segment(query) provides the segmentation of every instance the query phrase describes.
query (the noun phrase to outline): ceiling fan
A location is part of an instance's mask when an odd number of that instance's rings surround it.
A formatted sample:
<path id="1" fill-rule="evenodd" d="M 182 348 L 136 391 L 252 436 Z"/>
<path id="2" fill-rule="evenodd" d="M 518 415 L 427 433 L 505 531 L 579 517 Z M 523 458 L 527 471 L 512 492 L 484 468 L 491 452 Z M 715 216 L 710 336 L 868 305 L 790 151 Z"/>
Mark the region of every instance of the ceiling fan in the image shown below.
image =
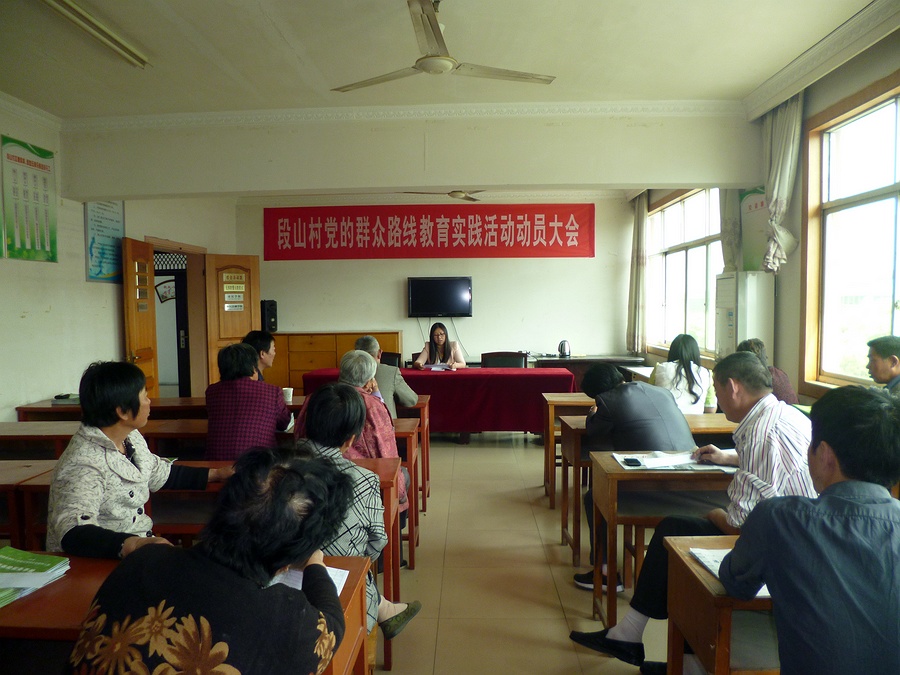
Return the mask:
<path id="1" fill-rule="evenodd" d="M 540 84 L 551 84 L 556 76 L 550 76 L 465 63 L 461 63 L 451 56 L 444 41 L 436 13 L 437 8 L 441 0 L 407 0 L 420 51 L 422 55 L 413 66 L 372 78 L 332 89 L 332 91 L 345 92 L 423 73 L 437 75 L 449 73 L 459 75 Z"/>
<path id="2" fill-rule="evenodd" d="M 446 193 L 442 192 L 427 192 L 405 191 L 400 194 L 434 195 L 445 195 L 452 198 L 472 202 L 479 202 L 480 200 L 472 195 L 474 195 L 485 191 L 483 190 L 474 190 L 470 191 L 458 190 L 452 190 Z"/>

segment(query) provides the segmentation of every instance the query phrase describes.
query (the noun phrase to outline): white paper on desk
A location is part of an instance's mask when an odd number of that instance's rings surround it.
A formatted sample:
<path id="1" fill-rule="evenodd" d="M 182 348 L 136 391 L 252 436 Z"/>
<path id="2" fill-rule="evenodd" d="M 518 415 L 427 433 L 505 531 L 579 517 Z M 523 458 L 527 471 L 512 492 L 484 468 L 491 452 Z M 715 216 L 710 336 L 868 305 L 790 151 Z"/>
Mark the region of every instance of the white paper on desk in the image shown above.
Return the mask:
<path id="1" fill-rule="evenodd" d="M 273 579 L 271 583 L 281 583 L 298 590 L 302 590 L 303 574 L 302 570 L 290 569 L 276 575 Z M 340 594 L 349 575 L 349 571 L 338 568 L 326 567 L 329 575 L 335 585 L 338 594 Z"/>
<path id="2" fill-rule="evenodd" d="M 0 574 L 0 588 L 29 588 L 33 589 L 40 588 L 61 577 L 65 570 L 60 571 L 40 573 L 4 573 Z"/>
<path id="3" fill-rule="evenodd" d="M 436 363 L 434 364 L 423 364 L 423 368 L 427 370 L 451 370 L 451 365 L 444 363 Z"/>
<path id="4" fill-rule="evenodd" d="M 616 453 L 612 453 L 613 458 L 624 468 L 628 470 L 635 469 L 658 469 L 678 467 L 689 468 L 682 465 L 697 463 L 691 457 L 691 452 L 684 452 L 670 453 L 656 451 L 658 452 L 636 454 L 632 453 L 626 454 Z M 624 459 L 634 458 L 641 462 L 640 466 L 629 466 L 625 464 Z"/>
<path id="5" fill-rule="evenodd" d="M 730 549 L 713 549 L 693 548 L 690 548 L 691 555 L 695 558 L 718 579 L 719 577 L 719 570 L 723 559 L 730 551 Z M 770 598 L 771 596 L 766 585 L 764 584 L 756 596 L 758 598 Z"/>

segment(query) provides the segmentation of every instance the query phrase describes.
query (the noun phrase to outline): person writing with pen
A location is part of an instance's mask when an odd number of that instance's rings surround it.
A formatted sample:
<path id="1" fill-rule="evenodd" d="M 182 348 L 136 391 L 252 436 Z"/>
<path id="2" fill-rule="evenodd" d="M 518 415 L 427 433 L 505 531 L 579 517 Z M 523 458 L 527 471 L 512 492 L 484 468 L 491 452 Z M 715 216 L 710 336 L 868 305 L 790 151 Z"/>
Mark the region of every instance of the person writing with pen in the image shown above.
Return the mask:
<path id="1" fill-rule="evenodd" d="M 803 413 L 776 399 L 772 393 L 772 376 L 753 353 L 737 352 L 722 359 L 713 370 L 713 381 L 718 401 L 728 420 L 739 424 L 734 432 L 735 450 L 723 450 L 710 445 L 694 450 L 697 461 L 738 467 L 728 490 L 729 503 L 727 509 L 713 509 L 705 518 L 673 516 L 663 519 L 654 531 L 633 595 L 629 612 L 616 626 L 597 632 L 572 632 L 569 637 L 578 644 L 641 667 L 642 673 L 664 673 L 666 664 L 646 662 L 642 636 L 649 619 L 667 619 L 668 556 L 663 544 L 666 536 L 709 536 L 738 533 L 744 521 L 757 503 L 776 496 L 791 495 L 814 497 L 815 491 L 808 469 L 806 452 L 811 438 L 810 421 Z M 699 664 L 686 662 L 686 670 Z"/>

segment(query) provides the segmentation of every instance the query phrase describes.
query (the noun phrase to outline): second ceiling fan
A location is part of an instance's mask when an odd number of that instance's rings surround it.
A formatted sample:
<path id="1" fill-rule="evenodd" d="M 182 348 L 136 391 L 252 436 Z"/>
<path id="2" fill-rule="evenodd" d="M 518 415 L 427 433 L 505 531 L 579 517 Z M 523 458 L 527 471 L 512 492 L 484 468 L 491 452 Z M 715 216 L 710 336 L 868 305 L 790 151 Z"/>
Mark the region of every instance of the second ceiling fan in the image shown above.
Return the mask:
<path id="1" fill-rule="evenodd" d="M 540 84 L 551 84 L 556 77 L 458 62 L 451 56 L 446 46 L 436 14 L 436 7 L 441 0 L 407 0 L 420 51 L 422 55 L 413 66 L 333 89 L 332 91 L 346 92 L 423 73 L 438 75 L 447 73 L 466 76 Z"/>

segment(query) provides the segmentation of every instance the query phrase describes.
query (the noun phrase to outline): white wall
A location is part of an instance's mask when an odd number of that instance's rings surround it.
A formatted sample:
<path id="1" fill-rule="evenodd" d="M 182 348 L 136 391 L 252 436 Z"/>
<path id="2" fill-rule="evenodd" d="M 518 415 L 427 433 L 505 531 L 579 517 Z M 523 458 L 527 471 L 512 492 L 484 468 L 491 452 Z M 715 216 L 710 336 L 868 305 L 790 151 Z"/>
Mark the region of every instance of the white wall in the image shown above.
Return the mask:
<path id="1" fill-rule="evenodd" d="M 83 200 L 224 194 L 273 195 L 334 190 L 392 190 L 465 187 L 506 189 L 510 186 L 542 190 L 706 186 L 737 187 L 760 184 L 760 126 L 732 113 L 665 114 L 659 109 L 655 113 L 596 116 L 504 116 L 443 119 L 373 119 L 336 116 L 325 120 L 300 118 L 287 123 L 259 122 L 256 115 L 237 116 L 232 124 L 195 116 L 168 127 L 120 128 L 114 124 L 90 130 L 71 129 L 64 133 L 64 194 Z"/>
<path id="2" fill-rule="evenodd" d="M 460 339 L 472 360 L 478 360 L 482 351 L 526 349 L 535 352 L 554 352 L 561 338 L 570 340 L 574 353 L 622 353 L 625 348 L 625 317 L 633 217 L 631 204 L 620 197 L 596 201 L 595 258 L 561 259 L 486 259 L 330 261 L 263 261 L 262 206 L 238 207 L 238 250 L 261 256 L 261 296 L 278 301 L 278 331 L 402 330 L 404 356 L 420 349 L 429 328 L 428 319 L 407 319 L 406 280 L 409 276 L 473 276 L 473 317 L 445 320 L 452 339 Z"/>

